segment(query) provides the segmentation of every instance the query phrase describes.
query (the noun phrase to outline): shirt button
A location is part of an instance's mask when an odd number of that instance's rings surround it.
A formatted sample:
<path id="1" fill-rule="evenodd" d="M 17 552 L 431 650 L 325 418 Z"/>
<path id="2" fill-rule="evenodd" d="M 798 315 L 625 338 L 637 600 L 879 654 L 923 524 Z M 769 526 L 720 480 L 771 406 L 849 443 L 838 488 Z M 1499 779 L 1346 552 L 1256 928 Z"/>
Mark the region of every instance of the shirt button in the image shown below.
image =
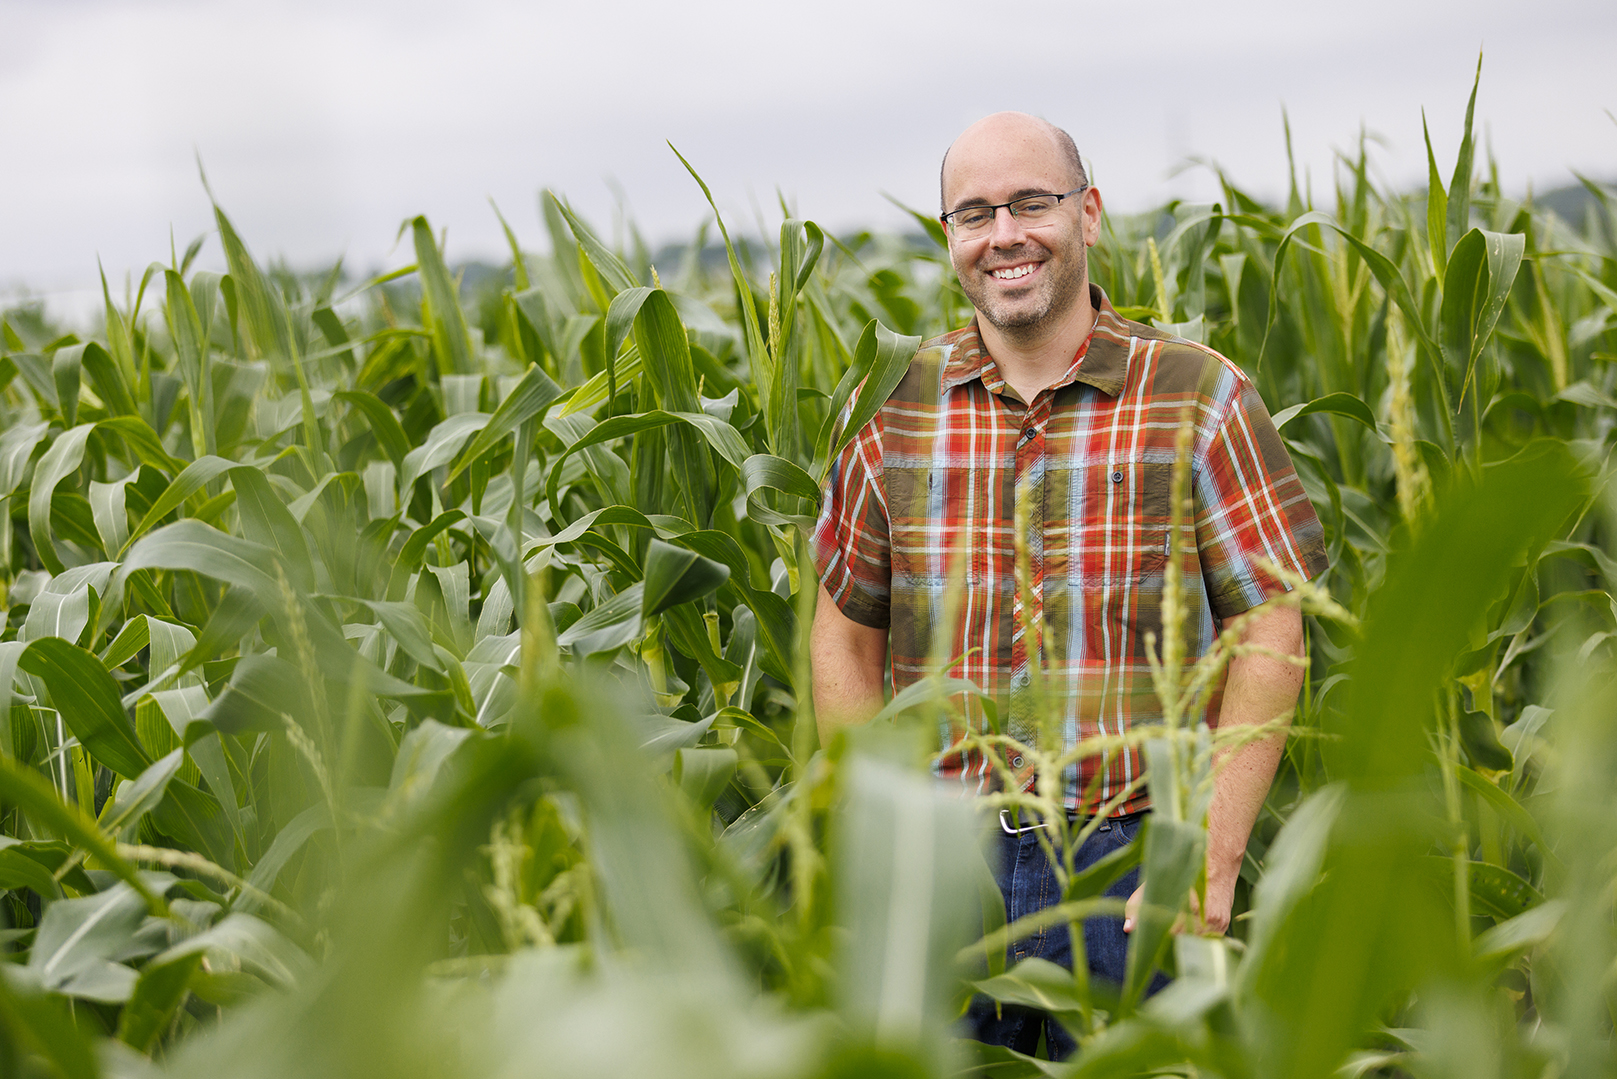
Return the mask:
<path id="1" fill-rule="evenodd" d="M 1012 767 L 1018 768 L 1022 766 L 1023 762 L 1023 758 L 1019 755 L 1014 755 L 1009 762 Z"/>
<path id="2" fill-rule="evenodd" d="M 1029 427 L 1023 431 L 1023 438 L 1027 441 L 1032 441 L 1037 435 L 1036 429 Z"/>
<path id="3" fill-rule="evenodd" d="M 1111 475 L 1111 479 L 1113 483 L 1121 483 L 1123 479 L 1123 473 L 1120 471 L 1113 471 Z"/>

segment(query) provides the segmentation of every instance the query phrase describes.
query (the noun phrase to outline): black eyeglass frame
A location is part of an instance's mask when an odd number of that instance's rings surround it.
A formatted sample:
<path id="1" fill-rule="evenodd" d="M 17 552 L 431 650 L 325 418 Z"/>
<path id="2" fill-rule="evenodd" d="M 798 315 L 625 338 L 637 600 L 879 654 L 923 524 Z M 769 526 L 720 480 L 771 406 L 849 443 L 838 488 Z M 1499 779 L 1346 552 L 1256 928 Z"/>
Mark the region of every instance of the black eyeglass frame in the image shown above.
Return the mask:
<path id="1" fill-rule="evenodd" d="M 1055 198 L 1058 207 L 1066 198 L 1081 194 L 1089 189 L 1091 185 L 1087 184 L 1063 194 L 1041 193 L 1022 196 L 1003 204 L 971 204 L 940 215 L 940 220 L 947 230 L 955 231 L 957 227 L 950 219 L 968 211 L 989 210 L 993 217 L 997 217 L 997 211 L 1001 208 L 1007 209 L 1014 219 L 1018 216 L 1014 207 L 1018 203 L 1033 199 Z"/>

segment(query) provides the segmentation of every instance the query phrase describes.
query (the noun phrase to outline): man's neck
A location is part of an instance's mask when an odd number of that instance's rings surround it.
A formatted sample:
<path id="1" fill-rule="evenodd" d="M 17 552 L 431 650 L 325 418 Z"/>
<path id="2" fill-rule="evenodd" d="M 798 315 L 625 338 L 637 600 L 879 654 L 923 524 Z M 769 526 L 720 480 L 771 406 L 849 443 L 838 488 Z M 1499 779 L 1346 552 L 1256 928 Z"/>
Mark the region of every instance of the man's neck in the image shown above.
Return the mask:
<path id="1" fill-rule="evenodd" d="M 1071 366 L 1075 355 L 1092 330 L 1096 317 L 1087 286 L 1080 293 L 1080 299 L 1060 321 L 1049 320 L 1036 326 L 1023 328 L 1000 328 L 979 317 L 979 331 L 986 349 L 1006 381 L 1026 404 L 1031 404 L 1037 394 L 1057 381 Z"/>

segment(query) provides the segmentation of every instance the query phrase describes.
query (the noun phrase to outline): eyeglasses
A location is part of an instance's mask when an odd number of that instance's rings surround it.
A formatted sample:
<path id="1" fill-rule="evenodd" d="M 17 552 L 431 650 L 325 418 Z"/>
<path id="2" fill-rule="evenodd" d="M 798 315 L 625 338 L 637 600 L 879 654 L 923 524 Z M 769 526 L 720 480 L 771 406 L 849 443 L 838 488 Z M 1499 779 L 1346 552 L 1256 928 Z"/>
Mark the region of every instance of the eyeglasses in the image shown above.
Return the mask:
<path id="1" fill-rule="evenodd" d="M 1087 184 L 1064 194 L 1037 194 L 1023 197 L 1004 204 L 967 206 L 941 215 L 941 219 L 958 237 L 975 235 L 991 229 L 999 208 L 1006 208 L 1014 218 L 1025 224 L 1034 224 L 1052 213 L 1064 199 L 1081 193 L 1089 188 Z"/>

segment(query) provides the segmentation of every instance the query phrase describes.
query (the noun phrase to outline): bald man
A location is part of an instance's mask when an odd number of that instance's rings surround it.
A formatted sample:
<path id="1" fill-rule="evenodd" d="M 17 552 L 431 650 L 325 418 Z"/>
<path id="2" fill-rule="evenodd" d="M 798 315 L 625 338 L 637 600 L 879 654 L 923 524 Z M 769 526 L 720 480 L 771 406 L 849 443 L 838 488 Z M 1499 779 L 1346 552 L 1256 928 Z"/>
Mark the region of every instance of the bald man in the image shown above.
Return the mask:
<path id="1" fill-rule="evenodd" d="M 813 541 L 823 592 L 813 624 L 814 698 L 823 743 L 843 725 L 867 721 L 883 705 L 883 661 L 889 654 L 894 692 L 924 677 L 936 639 L 949 675 L 971 679 L 993 699 L 1004 727 L 1025 746 L 1038 740 L 1031 672 L 1039 664 L 1064 745 L 1121 734 L 1163 719 L 1149 676 L 1145 636 L 1160 638 L 1175 436 L 1186 405 L 1193 409 L 1192 517 L 1180 527 L 1190 658 L 1209 648 L 1221 623 L 1287 589 L 1257 558 L 1312 579 L 1327 565 L 1321 527 L 1257 391 L 1237 366 L 1206 347 L 1121 318 L 1087 273 L 1087 251 L 1099 238 L 1103 206 L 1069 134 L 1032 115 L 1000 112 L 969 127 L 946 152 L 940 178 L 943 221 L 954 271 L 976 314 L 968 326 L 924 343 L 893 395 L 835 461 Z M 1272 780 L 1285 739 L 1277 734 L 1248 744 L 1222 762 L 1208 819 L 1206 932 L 1224 931 L 1250 830 Z M 1138 750 L 1086 756 L 1064 776 L 1067 811 L 1076 822 L 1108 813 L 1075 859 L 1080 869 L 1133 841 L 1151 801 Z M 1231 663 L 1220 703 L 1198 702 L 1210 725 L 1262 724 L 1291 714 L 1303 672 L 1278 658 L 1252 652 Z M 1060 900 L 1059 890 L 1035 833 L 1044 823 L 1002 814 L 991 856 L 1011 921 Z M 1031 1053 L 1043 1031 L 1053 1058 L 1073 1050 L 1067 1031 L 1043 1016 L 978 1000 L 969 1015 L 974 1037 Z M 1132 916 L 1140 898 L 1136 871 L 1106 893 L 1128 901 L 1130 919 L 1090 918 L 1084 924 L 1086 955 L 1094 977 L 1121 984 Z M 964 698 L 962 719 L 943 734 L 934 770 L 940 781 L 971 795 L 997 789 L 992 762 L 954 747 L 966 730 L 987 724 L 979 702 Z M 1280 607 L 1253 620 L 1244 639 L 1286 656 L 1301 653 L 1299 612 Z M 1036 956 L 1071 966 L 1071 942 L 1060 924 L 1009 946 L 1010 961 Z M 1017 507 L 1022 508 L 1031 574 L 1025 590 L 1015 580 Z M 1031 763 L 1012 750 L 998 767 L 1031 784 Z M 1022 631 L 1030 620 L 1043 628 L 1037 644 Z M 945 610 L 955 612 L 950 626 L 934 625 Z"/>

